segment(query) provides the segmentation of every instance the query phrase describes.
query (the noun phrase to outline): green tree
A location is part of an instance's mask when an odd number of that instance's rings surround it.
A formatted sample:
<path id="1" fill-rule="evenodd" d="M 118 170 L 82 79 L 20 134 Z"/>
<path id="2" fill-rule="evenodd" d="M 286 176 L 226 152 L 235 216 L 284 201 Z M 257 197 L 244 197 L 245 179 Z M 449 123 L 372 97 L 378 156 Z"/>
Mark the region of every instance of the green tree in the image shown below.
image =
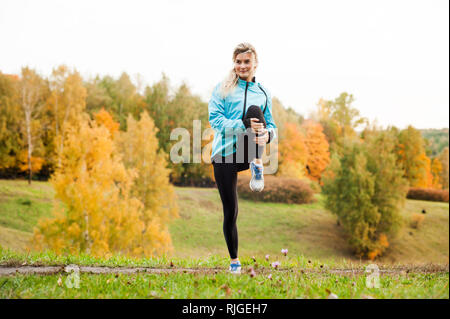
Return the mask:
<path id="1" fill-rule="evenodd" d="M 87 92 L 86 101 L 86 111 L 92 116 L 103 108 L 106 110 L 112 111 L 111 104 L 112 106 L 112 99 L 107 90 L 102 84 L 102 80 L 98 75 L 91 80 L 83 82 Z"/>
<path id="2" fill-rule="evenodd" d="M 361 125 L 367 124 L 368 120 L 360 115 L 360 111 L 351 106 L 354 101 L 354 96 L 343 91 L 340 96 L 333 100 L 329 100 L 319 99 L 317 114 L 314 115 L 323 127 L 324 133 L 327 137 L 332 152 L 339 152 L 342 146 L 342 141 L 347 138 L 357 137 L 356 129 Z"/>
<path id="3" fill-rule="evenodd" d="M 342 144 L 341 155 L 334 153 L 330 164 L 323 175 L 323 193 L 326 197 L 326 207 L 337 216 L 349 237 L 349 244 L 357 255 L 373 259 L 382 254 L 389 245 L 388 236 L 394 236 L 401 222 L 399 211 L 406 197 L 407 183 L 402 176 L 402 171 L 396 164 L 396 158 L 393 151 L 395 146 L 395 136 L 388 132 L 373 132 L 367 135 L 364 143 L 354 139 L 345 139 Z"/>
<path id="4" fill-rule="evenodd" d="M 123 72 L 117 80 L 110 76 L 103 77 L 100 81 L 96 80 L 88 86 L 90 89 L 91 96 L 89 97 L 90 109 L 99 110 L 102 106 L 107 111 L 111 113 L 115 121 L 119 122 L 121 131 L 126 131 L 126 126 L 128 114 L 131 113 L 136 119 L 145 106 L 144 100 L 137 91 L 136 87 L 132 82 L 128 74 Z"/>
<path id="5" fill-rule="evenodd" d="M 168 107 L 170 100 L 169 92 L 170 88 L 170 83 L 168 77 L 163 73 L 161 80 L 155 83 L 151 86 L 147 86 L 145 89 L 144 98 L 146 104 L 145 108 L 148 112 L 151 118 L 154 119 L 155 124 L 158 129 L 157 135 L 159 142 L 159 147 L 163 149 L 167 153 L 170 151 L 168 147 L 168 141 L 170 140 L 169 119 Z M 170 124 L 174 126 L 174 123 Z"/>

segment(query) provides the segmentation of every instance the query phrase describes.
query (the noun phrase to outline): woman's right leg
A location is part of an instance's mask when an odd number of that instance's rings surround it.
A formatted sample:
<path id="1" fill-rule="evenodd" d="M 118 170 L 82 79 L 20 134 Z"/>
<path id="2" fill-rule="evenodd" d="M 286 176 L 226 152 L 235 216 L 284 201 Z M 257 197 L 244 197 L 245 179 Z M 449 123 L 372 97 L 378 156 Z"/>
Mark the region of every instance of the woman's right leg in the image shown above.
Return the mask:
<path id="1" fill-rule="evenodd" d="M 248 142 L 246 150 L 248 152 L 250 161 L 255 159 L 258 163 L 262 163 L 262 154 L 264 153 L 265 145 L 260 145 L 256 144 L 253 140 L 255 137 L 260 135 L 250 132 L 248 138 Z M 246 129 L 250 128 L 250 118 L 255 118 L 259 119 L 259 123 L 263 123 L 266 128 L 266 123 L 263 112 L 259 106 L 253 105 L 248 108 L 248 109 L 244 118 L 244 124 Z"/>
<path id="2" fill-rule="evenodd" d="M 228 163 L 213 163 L 214 169 L 214 175 L 223 206 L 224 219 L 223 224 L 223 231 L 226 242 L 231 259 L 236 259 L 238 252 L 238 235 L 236 223 L 238 214 L 237 182 L 237 171 L 235 165 Z"/>
<path id="3" fill-rule="evenodd" d="M 257 144 L 254 140 L 258 134 L 253 132 L 253 130 L 249 129 L 251 127 L 250 122 L 251 118 L 255 118 L 258 119 L 260 124 L 262 123 L 264 128 L 266 128 L 266 123 L 263 112 L 259 106 L 253 105 L 249 107 L 243 122 L 246 128 L 246 132 L 249 135 L 243 138 L 248 138 L 248 142 L 243 144 L 247 147 L 246 148 L 245 152 L 248 152 L 248 157 L 251 161 L 250 168 L 252 176 L 250 181 L 249 186 L 251 190 L 259 192 L 263 190 L 264 186 L 263 168 L 262 156 L 264 152 L 265 145 L 261 145 Z"/>

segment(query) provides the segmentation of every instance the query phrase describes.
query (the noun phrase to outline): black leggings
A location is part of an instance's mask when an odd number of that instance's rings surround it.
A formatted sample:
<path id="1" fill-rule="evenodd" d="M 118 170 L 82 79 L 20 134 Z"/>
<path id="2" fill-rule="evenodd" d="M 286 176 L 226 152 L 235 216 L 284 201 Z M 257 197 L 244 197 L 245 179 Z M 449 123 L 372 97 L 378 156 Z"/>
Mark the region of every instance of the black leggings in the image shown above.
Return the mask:
<path id="1" fill-rule="evenodd" d="M 223 207 L 224 218 L 223 225 L 223 232 L 231 259 L 237 258 L 238 250 L 238 235 L 236 223 L 238 214 L 237 178 L 238 172 L 249 168 L 249 163 L 254 157 L 261 158 L 264 147 L 256 144 L 253 140 L 255 133 L 251 132 L 244 136 L 244 143 L 239 143 L 238 152 L 242 146 L 245 153 L 245 163 L 237 163 L 236 158 L 236 152 L 229 156 L 233 158 L 232 162 L 226 162 L 225 157 L 220 156 L 212 160 L 214 171 L 214 176 L 219 192 Z M 247 111 L 244 121 L 246 128 L 250 128 L 250 120 L 245 120 L 253 117 L 258 119 L 266 125 L 263 113 L 260 107 L 251 105 Z M 255 150 L 256 156 L 253 156 L 253 150 Z"/>

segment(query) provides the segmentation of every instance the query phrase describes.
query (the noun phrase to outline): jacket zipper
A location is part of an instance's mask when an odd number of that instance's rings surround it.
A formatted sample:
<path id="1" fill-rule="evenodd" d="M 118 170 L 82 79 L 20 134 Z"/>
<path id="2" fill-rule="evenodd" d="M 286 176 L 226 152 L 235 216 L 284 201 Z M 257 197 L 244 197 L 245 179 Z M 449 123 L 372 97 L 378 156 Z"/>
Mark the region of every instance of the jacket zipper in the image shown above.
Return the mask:
<path id="1" fill-rule="evenodd" d="M 242 120 L 244 120 L 246 108 L 247 94 L 248 87 L 249 83 L 247 81 L 246 86 L 245 93 L 244 104 L 243 111 Z M 264 94 L 266 98 L 266 101 L 265 106 L 263 110 L 263 114 L 265 114 L 266 108 L 267 108 L 268 98 L 266 93 L 262 87 L 258 84 L 259 87 Z"/>
<path id="2" fill-rule="evenodd" d="M 246 82 L 245 96 L 244 101 L 243 111 L 242 120 L 243 122 L 245 115 L 246 109 L 247 93 L 249 82 Z"/>

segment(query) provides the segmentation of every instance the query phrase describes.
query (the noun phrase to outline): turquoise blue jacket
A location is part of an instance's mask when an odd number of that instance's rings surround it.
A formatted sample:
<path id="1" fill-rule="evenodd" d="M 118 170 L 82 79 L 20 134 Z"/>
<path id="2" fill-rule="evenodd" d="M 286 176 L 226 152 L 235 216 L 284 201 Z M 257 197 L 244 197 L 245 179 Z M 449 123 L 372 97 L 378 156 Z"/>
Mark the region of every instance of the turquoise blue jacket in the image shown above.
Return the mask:
<path id="1" fill-rule="evenodd" d="M 276 138 L 276 126 L 273 119 L 272 112 L 272 100 L 270 92 L 259 83 L 255 82 L 255 77 L 252 82 L 243 81 L 239 77 L 235 90 L 224 99 L 220 96 L 220 89 L 221 83 L 217 84 L 213 92 L 208 106 L 209 116 L 209 123 L 215 132 L 212 147 L 211 159 L 220 152 L 225 157 L 236 152 L 238 140 L 237 134 L 245 132 L 246 128 L 243 122 L 245 105 L 245 111 L 252 105 L 260 106 L 264 113 L 264 117 L 266 122 L 266 127 L 270 134 L 270 141 Z"/>

